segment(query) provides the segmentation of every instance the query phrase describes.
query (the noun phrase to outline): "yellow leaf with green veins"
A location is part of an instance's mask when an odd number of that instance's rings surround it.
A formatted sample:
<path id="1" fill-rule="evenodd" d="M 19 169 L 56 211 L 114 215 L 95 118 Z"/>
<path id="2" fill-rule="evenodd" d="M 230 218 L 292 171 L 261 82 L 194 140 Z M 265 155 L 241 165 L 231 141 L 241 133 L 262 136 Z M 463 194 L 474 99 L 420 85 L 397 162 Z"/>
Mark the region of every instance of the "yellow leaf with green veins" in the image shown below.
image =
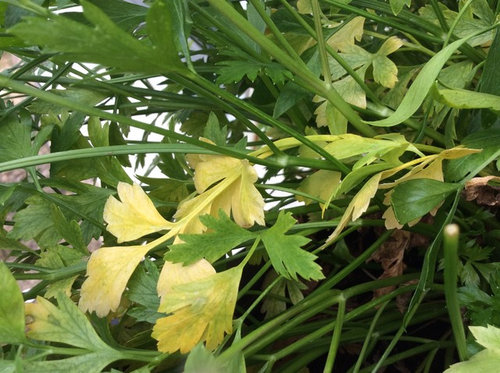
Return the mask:
<path id="1" fill-rule="evenodd" d="M 122 294 L 132 274 L 137 266 L 149 250 L 156 246 L 158 242 L 154 241 L 153 242 L 143 246 L 113 247 L 103 247 L 93 252 L 87 266 L 87 278 L 82 285 L 79 306 L 80 310 L 90 312 L 95 311 L 99 317 L 104 317 L 111 311 L 116 311 L 120 303 Z"/>
<path id="2" fill-rule="evenodd" d="M 171 314 L 158 320 L 153 329 L 152 337 L 158 340 L 158 350 L 167 353 L 175 353 L 178 349 L 182 353 L 186 353 L 200 342 L 205 341 L 208 350 L 213 350 L 223 341 L 225 333 L 232 333 L 232 320 L 237 297 L 242 268 L 236 267 L 220 273 L 209 274 L 202 260 L 193 265 L 203 267 L 200 271 L 207 276 L 184 283 L 179 283 L 171 287 L 162 299 L 158 312 Z"/>
<path id="3" fill-rule="evenodd" d="M 148 234 L 171 228 L 173 227 L 173 223 L 167 221 L 158 212 L 153 203 L 139 185 L 131 185 L 126 183 L 120 182 L 117 188 L 121 202 L 114 197 L 110 197 L 105 204 L 104 213 L 104 220 L 108 223 L 107 230 L 117 237 L 118 243 L 134 240 Z"/>

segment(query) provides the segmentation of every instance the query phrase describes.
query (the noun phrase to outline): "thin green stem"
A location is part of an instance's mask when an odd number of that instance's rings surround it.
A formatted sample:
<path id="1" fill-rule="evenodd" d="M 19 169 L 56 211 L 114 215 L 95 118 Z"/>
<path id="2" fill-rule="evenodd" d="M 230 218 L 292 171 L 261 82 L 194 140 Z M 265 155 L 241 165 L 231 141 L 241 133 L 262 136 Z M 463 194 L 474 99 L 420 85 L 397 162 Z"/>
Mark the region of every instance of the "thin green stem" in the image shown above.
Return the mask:
<path id="1" fill-rule="evenodd" d="M 346 302 L 346 299 L 340 298 L 338 306 L 337 316 L 332 337 L 332 339 L 328 353 L 327 358 L 323 372 L 328 373 L 333 372 L 334 362 L 335 364 L 335 359 L 339 347 L 341 334 L 342 330 L 342 326 L 344 321 Z"/>
<path id="2" fill-rule="evenodd" d="M 373 129 L 364 123 L 356 112 L 345 101 L 333 87 L 328 87 L 312 73 L 301 59 L 298 61 L 291 57 L 264 35 L 263 35 L 239 13 L 225 0 L 208 0 L 210 4 L 222 14 L 231 22 L 255 42 L 270 55 L 274 57 L 286 68 L 293 72 L 296 76 L 296 83 L 309 90 L 329 100 L 349 121 L 356 129 L 366 136 L 373 137 L 376 133 Z"/>
<path id="3" fill-rule="evenodd" d="M 361 265 L 389 238 L 392 233 L 392 229 L 381 234 L 376 241 L 368 248 L 354 260 L 346 266 L 340 271 L 336 274 L 324 282 L 318 289 L 325 289 L 334 287 L 338 283 L 346 277 Z"/>
<path id="4" fill-rule="evenodd" d="M 453 33 L 456 27 L 463 16 L 468 7 L 472 4 L 473 0 L 468 0 L 461 8 L 448 30 L 445 41 L 444 40 L 443 48 L 447 46 L 449 43 L 453 35 Z M 434 6 L 434 2 L 436 1 L 433 1 L 433 8 Z"/>
<path id="5" fill-rule="evenodd" d="M 453 203 L 447 216 L 435 238 L 428 249 L 425 255 L 418 285 L 416 290 L 411 300 L 404 318 L 403 323 L 380 359 L 373 370 L 373 372 L 377 372 L 394 348 L 405 331 L 409 323 L 416 313 L 427 292 L 431 289 L 434 278 L 438 252 L 442 237 L 442 233 L 445 226 L 451 222 L 456 211 L 461 193 L 457 190 Z"/>
<path id="6" fill-rule="evenodd" d="M 242 326 L 244 321 L 253 310 L 274 287 L 278 282 L 282 280 L 282 276 L 279 276 L 271 282 L 261 293 L 242 315 L 236 320 L 234 321 L 238 324 L 239 322 L 240 327 Z"/>
<path id="7" fill-rule="evenodd" d="M 440 3 L 435 0 L 431 0 L 431 5 L 436 16 L 443 31 L 443 32 L 447 32 L 449 29 L 448 25 L 446 21 L 443 13 L 440 7 Z"/>
<path id="8" fill-rule="evenodd" d="M 353 369 L 353 373 L 358 373 L 365 358 L 369 346 L 372 339 L 374 330 L 377 323 L 385 308 L 389 303 L 389 301 L 387 301 L 381 305 L 377 311 L 371 322 L 362 347 L 355 365 Z"/>
<path id="9" fill-rule="evenodd" d="M 458 275 L 458 268 L 459 262 L 458 257 L 459 227 L 455 224 L 451 224 L 446 226 L 443 233 L 444 239 L 444 281 L 445 297 L 449 316 L 458 352 L 459 357 L 461 361 L 467 360 L 468 356 L 466 342 L 465 332 L 462 319 L 458 297 L 457 287 Z"/>
<path id="10" fill-rule="evenodd" d="M 205 88 L 210 89 L 218 93 L 222 97 L 231 101 L 243 109 L 253 114 L 257 115 L 271 125 L 279 129 L 293 137 L 319 154 L 334 165 L 341 172 L 346 174 L 350 172 L 350 169 L 334 157 L 320 146 L 310 140 L 296 130 L 262 112 L 255 107 L 245 102 L 234 97 L 226 91 L 215 86 L 201 77 L 193 77 L 194 80 Z"/>
<path id="11" fill-rule="evenodd" d="M 378 105 L 381 105 L 380 101 L 377 96 L 373 91 L 364 81 L 350 65 L 331 47 L 326 43 L 325 46 L 327 51 L 329 55 L 333 57 L 346 72 L 355 80 L 365 93 L 369 99 L 370 99 Z M 302 17 L 286 0 L 280 0 L 287 10 L 304 29 L 311 37 L 318 41 L 318 36 L 315 31 Z"/>
<path id="12" fill-rule="evenodd" d="M 326 44 L 324 38 L 321 20 L 321 11 L 318 0 L 311 0 L 312 9 L 313 13 L 313 18 L 315 27 L 315 31 L 317 38 L 318 47 L 320 58 L 323 75 L 323 78 L 327 87 L 331 87 L 332 79 L 331 72 L 329 66 L 328 58 L 326 50 Z"/>
<path id="13" fill-rule="evenodd" d="M 264 22 L 265 22 L 269 29 L 273 34 L 280 44 L 292 58 L 300 59 L 300 57 L 295 50 L 283 35 L 271 18 L 262 4 L 259 0 L 250 0 L 250 2 L 257 11 Z"/>

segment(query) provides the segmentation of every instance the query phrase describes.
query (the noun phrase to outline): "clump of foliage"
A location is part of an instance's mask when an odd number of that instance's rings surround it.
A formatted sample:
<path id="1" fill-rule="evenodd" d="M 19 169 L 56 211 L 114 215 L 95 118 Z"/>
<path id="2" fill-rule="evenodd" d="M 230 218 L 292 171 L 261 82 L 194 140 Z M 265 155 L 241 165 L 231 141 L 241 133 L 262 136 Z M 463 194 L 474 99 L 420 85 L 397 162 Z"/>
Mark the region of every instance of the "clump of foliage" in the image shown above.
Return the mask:
<path id="1" fill-rule="evenodd" d="M 436 372 L 495 371 L 498 363 L 500 225 L 498 221 L 500 136 L 500 36 L 498 31 L 499 0 L 442 1 L 380 0 L 248 0 L 151 0 L 135 4 L 120 0 L 8 0 L 0 2 L 1 50 L 19 60 L 0 74 L 0 172 L 22 169 L 26 175 L 20 181 L 0 183 L 0 247 L 8 260 L 0 263 L 0 315 L 1 371 L 142 372 L 258 372 L 360 372 L 393 371 Z M 16 281 L 36 280 L 22 293 Z"/>

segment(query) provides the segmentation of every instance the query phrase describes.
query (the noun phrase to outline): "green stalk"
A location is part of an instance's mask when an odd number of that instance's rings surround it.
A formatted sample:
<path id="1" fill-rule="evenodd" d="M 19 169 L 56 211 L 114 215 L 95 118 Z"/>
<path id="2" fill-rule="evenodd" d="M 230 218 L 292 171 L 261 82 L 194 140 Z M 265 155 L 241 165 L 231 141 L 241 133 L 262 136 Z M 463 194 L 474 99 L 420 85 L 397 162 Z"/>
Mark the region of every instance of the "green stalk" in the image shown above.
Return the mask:
<path id="1" fill-rule="evenodd" d="M 388 239 L 392 233 L 392 229 L 384 232 L 374 243 L 354 260 L 346 266 L 340 271 L 336 274 L 324 282 L 318 289 L 318 290 L 331 288 L 341 281 L 345 278 L 362 264 Z"/>
<path id="2" fill-rule="evenodd" d="M 341 334 L 342 330 L 342 326 L 344 321 L 346 302 L 346 298 L 341 298 L 339 301 L 337 315 L 331 342 L 324 369 L 323 373 L 328 373 L 333 372 L 334 362 L 335 364 L 335 358 L 339 347 Z"/>
<path id="3" fill-rule="evenodd" d="M 286 51 L 290 56 L 300 61 L 300 57 L 286 39 L 268 14 L 262 4 L 259 0 L 250 0 L 250 2 L 257 11 L 270 30 L 276 38 L 280 44 Z"/>
<path id="4" fill-rule="evenodd" d="M 383 287 L 399 284 L 413 278 L 413 274 L 404 276 L 372 281 L 354 286 L 341 292 L 327 290 L 322 292 L 318 289 L 310 296 L 279 316 L 252 332 L 237 343 L 222 353 L 226 358 L 239 351 L 244 350 L 246 356 L 250 356 L 279 338 L 287 331 L 293 328 L 342 300 Z M 322 334 L 326 334 L 329 330 L 324 330 Z"/>
<path id="5" fill-rule="evenodd" d="M 398 342 L 400 338 L 404 333 L 409 323 L 416 313 L 427 292 L 431 289 L 434 277 L 439 246 L 441 242 L 442 236 L 441 236 L 445 226 L 450 223 L 454 216 L 460 199 L 460 190 L 458 190 L 455 196 L 453 203 L 447 216 L 444 222 L 441 226 L 438 233 L 425 254 L 419 281 L 417 288 L 411 300 L 401 326 L 373 370 L 374 373 L 382 366 Z"/>
<path id="6" fill-rule="evenodd" d="M 387 300 L 377 311 L 371 322 L 362 347 L 352 373 L 358 373 L 364 360 L 370 344 L 375 327 L 382 313 L 385 308 L 389 303 Z"/>
<path id="7" fill-rule="evenodd" d="M 440 7 L 439 8 L 439 3 L 435 0 L 431 0 L 431 5 L 436 16 L 443 31 L 443 32 L 447 32 L 449 29 L 448 25 L 446 21 L 443 13 Z"/>
<path id="8" fill-rule="evenodd" d="M 384 364 L 378 365 L 380 364 L 370 366 L 361 370 L 360 373 L 366 373 L 370 372 L 373 373 L 377 373 L 380 367 L 387 366 L 396 362 L 401 361 L 410 357 L 415 356 L 427 351 L 432 350 L 436 348 L 444 348 L 449 347 L 453 344 L 450 342 L 430 342 L 432 343 L 423 344 L 414 348 L 409 349 L 403 352 L 396 354 L 385 360 Z"/>
<path id="9" fill-rule="evenodd" d="M 459 21 L 465 13 L 465 10 L 471 5 L 473 0 L 468 0 L 461 8 L 456 17 L 453 21 L 449 29 L 445 40 L 443 46 L 444 47 L 448 44 Z"/>
<path id="10" fill-rule="evenodd" d="M 358 114 L 353 110 L 333 88 L 327 86 L 312 73 L 301 59 L 297 61 L 293 58 L 283 51 L 264 35 L 259 32 L 254 26 L 239 13 L 225 0 L 208 0 L 210 4 L 222 14 L 231 22 L 254 41 L 264 50 L 296 75 L 296 83 L 309 90 L 324 97 L 332 103 L 349 121 L 353 126 L 365 136 L 372 137 L 376 135 L 376 132 L 362 121 Z"/>
<path id="11" fill-rule="evenodd" d="M 465 361 L 468 357 L 465 334 L 459 302 L 457 294 L 458 268 L 459 262 L 458 257 L 459 227 L 455 224 L 450 224 L 445 227 L 444 232 L 444 281 L 445 297 L 449 316 L 456 344 L 459 357 L 461 361 Z"/>
<path id="12" fill-rule="evenodd" d="M 370 99 L 378 105 L 381 105 L 380 101 L 375 93 L 368 87 L 364 81 L 350 65 L 332 48 L 327 44 L 325 44 L 326 50 L 330 56 L 332 56 L 339 64 L 356 82 L 363 90 Z M 285 7 L 288 11 L 312 38 L 318 41 L 318 36 L 314 30 L 302 17 L 286 0 L 279 0 Z"/>
<path id="13" fill-rule="evenodd" d="M 315 27 L 315 31 L 317 38 L 318 47 L 321 63 L 323 74 L 323 78 L 327 87 L 331 87 L 332 79 L 331 72 L 329 66 L 328 58 L 326 50 L 326 44 L 324 38 L 322 26 L 321 21 L 321 11 L 318 0 L 311 0 L 312 9 L 313 13 L 313 18 Z"/>
<path id="14" fill-rule="evenodd" d="M 372 9 L 375 8 L 375 4 L 372 0 L 364 2 L 360 1 L 355 2 L 360 4 L 359 7 L 348 4 L 342 1 L 334 0 L 323 0 L 323 1 L 341 9 L 345 10 L 350 13 L 359 15 L 383 25 L 389 26 L 397 30 L 404 31 L 428 41 L 437 42 L 437 43 L 442 42 L 441 38 L 429 34 L 415 29 L 408 25 L 403 23 L 397 22 L 392 18 L 380 16 L 372 12 L 369 12 L 363 9 L 368 8 Z M 431 24 L 427 27 L 427 23 L 423 21 L 418 25 L 421 27 L 425 27 L 430 32 L 435 33 L 437 27 Z M 416 22 L 415 17 L 412 13 L 411 15 L 414 22 L 410 22 L 410 19 L 405 19 L 406 22 L 412 23 Z M 398 19 L 402 19 L 403 11 L 398 14 Z M 389 11 L 392 15 L 392 12 L 389 7 Z M 375 10 L 380 10 L 378 6 Z"/>
<path id="15" fill-rule="evenodd" d="M 345 174 L 349 173 L 350 169 L 322 148 L 322 147 L 311 141 L 305 136 L 300 133 L 296 130 L 286 125 L 261 111 L 255 107 L 243 101 L 238 99 L 226 91 L 214 85 L 200 76 L 192 76 L 191 79 L 202 86 L 202 87 L 217 93 L 223 98 L 231 102 L 252 114 L 256 115 L 264 120 L 268 123 L 295 138 L 322 156 L 336 167 L 340 171 Z M 281 164 L 280 168 L 284 166 Z"/>

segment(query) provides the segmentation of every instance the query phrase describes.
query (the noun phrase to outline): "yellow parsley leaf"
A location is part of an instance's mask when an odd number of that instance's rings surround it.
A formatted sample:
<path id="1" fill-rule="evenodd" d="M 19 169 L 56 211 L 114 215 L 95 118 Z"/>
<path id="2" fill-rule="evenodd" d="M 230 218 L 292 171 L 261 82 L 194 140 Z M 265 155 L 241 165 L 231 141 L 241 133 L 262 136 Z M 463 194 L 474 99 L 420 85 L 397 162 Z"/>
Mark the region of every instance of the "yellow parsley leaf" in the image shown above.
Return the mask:
<path id="1" fill-rule="evenodd" d="M 304 14 L 312 14 L 312 9 L 311 0 L 298 0 L 297 3 L 297 8 L 299 13 Z"/>
<path id="2" fill-rule="evenodd" d="M 339 50 L 343 50 L 348 45 L 353 45 L 356 41 L 360 41 L 362 37 L 365 18 L 360 16 L 357 16 L 344 25 L 327 40 L 327 44 L 331 46 L 334 49 Z"/>
<path id="3" fill-rule="evenodd" d="M 298 189 L 297 190 L 311 195 L 323 200 L 326 201 L 339 185 L 341 177 L 341 173 L 337 171 L 319 170 L 306 178 L 306 179 L 302 181 Z M 303 201 L 307 204 L 310 204 L 312 201 L 308 198 L 301 196 L 297 195 L 296 198 L 299 201 Z"/>
<path id="4" fill-rule="evenodd" d="M 95 311 L 99 317 L 105 316 L 111 311 L 115 311 L 118 307 L 120 303 L 122 294 L 133 272 L 146 253 L 158 244 L 155 240 L 147 245 L 141 246 L 115 247 L 105 247 L 93 252 L 87 266 L 87 278 L 82 285 L 79 306 L 82 311 Z"/>
<path id="5" fill-rule="evenodd" d="M 215 274 L 215 270 L 207 260 L 202 259 L 192 264 L 185 266 L 181 263 L 174 263 L 167 261 L 165 262 L 159 277 L 157 286 L 157 290 L 160 297 L 165 296 L 173 287 L 181 284 L 193 282 L 209 276 Z"/>
<path id="6" fill-rule="evenodd" d="M 108 223 L 107 230 L 117 237 L 118 243 L 134 240 L 148 234 L 172 228 L 173 223 L 169 222 L 162 217 L 156 209 L 152 202 L 139 185 L 131 185 L 126 183 L 120 182 L 117 188 L 121 202 L 111 196 L 106 203 L 104 210 L 104 220 Z"/>
<path id="7" fill-rule="evenodd" d="M 403 41 L 396 36 L 392 36 L 386 40 L 374 56 L 372 64 L 373 64 L 373 74 L 374 80 L 383 86 L 389 88 L 393 88 L 398 80 L 397 76 L 398 72 L 397 66 L 386 56 L 398 50 L 403 45 Z"/>
<path id="8" fill-rule="evenodd" d="M 182 353 L 186 353 L 201 341 L 205 341 L 208 349 L 213 350 L 222 342 L 225 333 L 232 333 L 232 321 L 241 275 L 242 268 L 236 267 L 220 273 L 208 274 L 206 268 L 200 271 L 208 276 L 186 283 L 182 283 L 172 286 L 168 291 L 167 296 L 163 297 L 159 308 L 160 312 L 170 313 L 169 316 L 159 319 L 153 329 L 152 337 L 158 340 L 158 350 L 167 353 L 175 353 L 178 349 Z M 193 265 L 204 266 L 200 261 Z"/>
<path id="9" fill-rule="evenodd" d="M 335 239 L 349 222 L 357 220 L 367 209 L 372 198 L 376 194 L 381 176 L 381 173 L 377 173 L 370 178 L 353 198 L 347 207 L 339 223 L 333 233 L 328 238 L 326 242 L 330 242 Z"/>
<path id="10" fill-rule="evenodd" d="M 258 178 L 256 171 L 247 160 L 241 160 L 225 156 L 213 155 L 197 155 L 188 157 L 190 163 L 195 169 L 194 183 L 199 194 L 197 202 L 185 201 L 174 217 L 180 219 L 188 215 L 190 210 L 199 204 L 202 197 L 205 193 L 210 193 L 211 206 L 205 208 L 205 212 L 217 217 L 220 208 L 228 215 L 232 214 L 236 223 L 243 227 L 249 227 L 256 223 L 264 226 L 264 200 L 254 185 Z M 183 233 L 200 233 L 204 228 L 197 223 L 191 223 L 196 225 L 196 229 L 188 232 L 184 229 Z M 212 187 L 216 182 L 220 182 Z"/>

